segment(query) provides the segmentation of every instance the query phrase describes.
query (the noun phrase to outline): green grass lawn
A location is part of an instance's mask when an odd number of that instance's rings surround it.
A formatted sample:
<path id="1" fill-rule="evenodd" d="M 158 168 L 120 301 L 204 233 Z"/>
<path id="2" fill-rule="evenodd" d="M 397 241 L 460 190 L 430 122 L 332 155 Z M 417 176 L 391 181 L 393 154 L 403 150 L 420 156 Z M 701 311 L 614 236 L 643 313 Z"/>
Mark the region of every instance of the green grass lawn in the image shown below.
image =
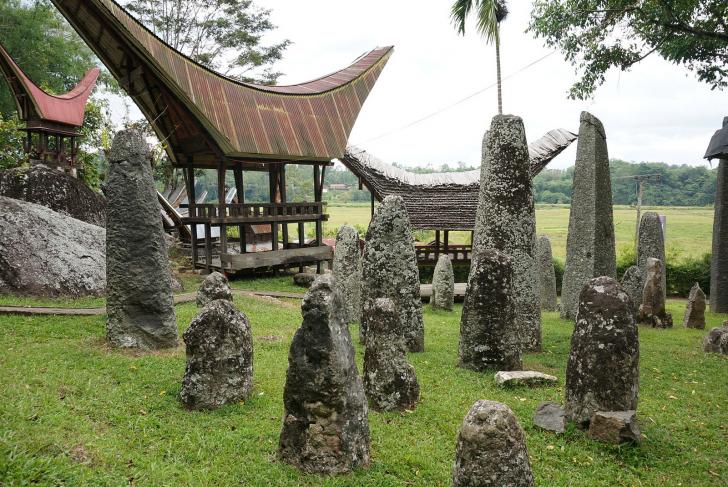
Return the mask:
<path id="1" fill-rule="evenodd" d="M 456 368 L 460 305 L 454 313 L 434 312 L 425 306 L 426 353 L 410 355 L 421 385 L 422 397 L 414 413 L 370 413 L 372 465 L 349 476 L 328 478 L 302 474 L 275 459 L 283 409 L 282 393 L 291 338 L 301 321 L 300 310 L 289 301 L 236 297 L 235 304 L 249 316 L 255 341 L 254 394 L 245 404 L 230 405 L 214 412 L 189 412 L 182 409 L 177 399 L 185 362 L 183 346 L 173 351 L 143 354 L 110 350 L 104 344 L 104 317 L 36 317 L 0 316 L 0 389 L 4 392 L 0 407 L 0 485 L 34 484 L 45 485 L 339 485 L 449 485 L 457 429 L 470 406 L 478 399 L 501 400 L 513 409 L 525 431 L 531 462 L 538 485 L 660 485 L 728 485 L 728 461 L 725 451 L 728 440 L 728 358 L 701 352 L 702 331 L 685 329 L 657 330 L 641 327 L 641 383 L 638 415 L 645 438 L 641 446 L 608 446 L 589 441 L 581 431 L 571 429 L 562 437 L 534 429 L 531 414 L 541 400 L 560 401 L 572 325 L 552 313 L 544 314 L 544 353 L 525 356 L 525 367 L 558 375 L 562 383 L 559 387 L 499 389 L 493 385 L 492 374 L 484 375 Z M 193 303 L 176 307 L 181 332 L 185 329 L 197 310 Z M 283 290 L 281 279 L 263 279 L 255 287 Z M 680 323 L 685 302 L 670 301 L 670 310 Z M 709 328 L 728 316 L 709 315 Z M 361 371 L 362 349 L 357 344 L 357 357 Z"/>

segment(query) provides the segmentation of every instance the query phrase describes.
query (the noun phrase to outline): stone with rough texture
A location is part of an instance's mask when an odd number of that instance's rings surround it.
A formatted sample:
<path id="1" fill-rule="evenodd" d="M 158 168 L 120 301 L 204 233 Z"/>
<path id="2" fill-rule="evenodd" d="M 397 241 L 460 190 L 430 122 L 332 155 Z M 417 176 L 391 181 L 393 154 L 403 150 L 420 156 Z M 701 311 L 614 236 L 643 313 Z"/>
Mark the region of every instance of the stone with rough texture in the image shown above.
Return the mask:
<path id="1" fill-rule="evenodd" d="M 419 273 L 413 238 L 408 215 L 401 196 L 387 196 L 377 208 L 368 228 L 362 262 L 362 302 L 382 297 L 392 299 L 400 317 L 400 329 L 410 352 L 424 352 L 424 329 L 420 291 Z M 368 320 L 367 316 L 363 314 L 360 329 L 362 342 L 366 343 Z"/>
<path id="2" fill-rule="evenodd" d="M 225 404 L 243 401 L 249 396 L 253 386 L 253 343 L 251 329 L 247 317 L 234 306 L 230 300 L 220 299 L 209 302 L 192 321 L 188 329 L 184 332 L 183 337 L 186 347 L 186 371 L 183 379 L 180 400 L 188 409 L 215 409 Z"/>
<path id="3" fill-rule="evenodd" d="M 534 386 L 554 384 L 558 382 L 558 378 L 554 376 L 535 371 L 500 371 L 495 374 L 494 379 L 497 385 L 502 386 L 510 386 L 517 385 Z"/>
<path id="4" fill-rule="evenodd" d="M 728 355 L 728 320 L 723 323 L 721 327 L 715 327 L 711 329 L 704 339 L 703 346 L 703 351 L 710 353 L 716 353 Z"/>
<path id="5" fill-rule="evenodd" d="M 227 277 L 219 272 L 213 272 L 205 277 L 197 292 L 196 301 L 197 307 L 200 308 L 205 306 L 212 301 L 221 299 L 233 302 L 233 295 Z"/>
<path id="6" fill-rule="evenodd" d="M 528 456 L 524 433 L 515 416 L 508 406 L 494 401 L 479 400 L 471 408 L 464 419 L 457 437 L 455 460 L 452 477 L 452 487 L 478 487 L 483 486 L 528 487 L 535 485 Z"/>
<path id="7" fill-rule="evenodd" d="M 641 435 L 636 417 L 636 411 L 631 410 L 627 411 L 619 411 L 595 412 L 591 419 L 588 432 L 588 437 L 595 440 L 611 444 L 618 444 L 628 442 L 632 442 L 637 443 L 641 441 Z"/>
<path id="8" fill-rule="evenodd" d="M 666 276 L 664 271 L 665 255 L 665 247 L 663 231 L 658 214 L 654 212 L 648 211 L 643 214 L 641 218 L 638 232 L 637 253 L 637 264 L 642 274 L 643 288 L 648 278 L 648 259 L 652 258 L 657 259 L 663 264 L 663 270 L 660 280 L 660 291 L 662 294 L 662 300 L 666 300 Z"/>
<path id="9" fill-rule="evenodd" d="M 282 460 L 308 473 L 338 474 L 350 472 L 353 468 L 369 466 L 369 430 L 367 401 L 354 359 L 355 353 L 348 327 L 341 314 L 343 298 L 330 274 L 318 277 L 306 294 L 302 303 L 303 323 L 294 335 L 290 350 L 284 390 L 284 413 L 279 445 L 279 454 Z"/>
<path id="10" fill-rule="evenodd" d="M 553 402 L 548 401 L 540 403 L 534 413 L 533 420 L 535 425 L 542 429 L 560 434 L 565 432 L 566 426 L 566 419 L 564 410 L 562 406 Z"/>
<path id="11" fill-rule="evenodd" d="M 541 235 L 537 240 L 536 251 L 539 275 L 540 301 L 541 309 L 548 311 L 558 311 L 556 282 L 556 278 L 550 241 L 547 236 Z"/>
<path id="12" fill-rule="evenodd" d="M 302 273 L 298 273 L 294 274 L 293 279 L 294 284 L 298 286 L 309 288 L 315 280 L 318 274 L 304 272 Z"/>
<path id="13" fill-rule="evenodd" d="M 510 257 L 494 249 L 485 249 L 477 253 L 472 260 L 461 318 L 459 349 L 459 366 L 477 371 L 496 370 L 520 370 L 522 367 L 515 299 L 512 290 L 513 274 Z"/>
<path id="14" fill-rule="evenodd" d="M 705 329 L 705 324 L 706 296 L 697 282 L 696 282 L 690 291 L 683 321 L 683 326 L 688 328 Z"/>
<path id="15" fill-rule="evenodd" d="M 626 292 L 631 299 L 633 313 L 636 317 L 642 301 L 643 283 L 642 274 L 638 266 L 635 265 L 628 268 L 625 272 L 622 278 L 621 285 L 622 289 Z"/>
<path id="16" fill-rule="evenodd" d="M 673 325 L 671 314 L 667 313 L 665 307 L 665 299 L 662 290 L 662 279 L 664 275 L 661 261 L 653 258 L 648 258 L 643 272 L 644 276 L 644 285 L 642 295 L 642 302 L 639 308 L 638 315 L 638 322 L 645 323 L 657 328 L 671 328 Z"/>
<path id="17" fill-rule="evenodd" d="M 414 368 L 407 362 L 405 342 L 398 329 L 399 323 L 397 312 L 392 301 L 387 298 L 380 298 L 365 303 L 364 312 L 368 317 L 369 330 L 364 357 L 363 380 L 365 392 L 373 409 L 379 411 L 412 410 L 419 398 L 419 386 Z"/>
<path id="18" fill-rule="evenodd" d="M 0 196 L 0 292 L 13 294 L 51 297 L 68 296 L 102 296 L 106 290 L 105 229 L 53 211 L 44 206 Z"/>
<path id="19" fill-rule="evenodd" d="M 519 330 L 517 335 L 522 351 L 541 351 L 541 339 L 540 300 L 538 286 L 538 273 L 535 251 L 535 214 L 530 171 L 530 161 L 524 126 L 521 118 L 513 115 L 497 115 L 492 120 L 490 129 L 485 136 L 480 188 L 473 243 L 473 257 L 486 249 L 495 249 L 511 257 L 513 272 L 513 293 L 516 305 L 517 321 Z"/>
<path id="20" fill-rule="evenodd" d="M 581 112 L 580 125 L 574 174 L 567 241 L 567 250 L 561 296 L 561 318 L 575 319 L 579 303 L 579 297 L 585 283 L 592 278 L 600 276 L 616 277 L 616 260 L 611 185 L 608 152 L 605 130 L 601 121 L 588 112 Z"/>
<path id="21" fill-rule="evenodd" d="M 725 244 L 728 240 L 728 160 L 720 159 L 717 170 L 717 181 L 712 239 L 710 291 L 710 308 L 713 313 L 728 313 L 728 245 Z M 728 116 L 723 121 L 724 126 L 728 124 Z"/>
<path id="22" fill-rule="evenodd" d="M 355 228 L 349 225 L 343 225 L 337 232 L 332 272 L 336 282 L 345 299 L 344 318 L 347 323 L 361 323 L 361 301 L 362 271 L 361 254 L 359 242 L 359 235 Z"/>
<path id="23" fill-rule="evenodd" d="M 33 203 L 49 208 L 54 211 L 94 225 L 104 227 L 106 219 L 106 200 L 102 195 L 92 190 L 81 181 L 61 171 L 42 165 L 35 165 L 31 167 L 16 168 L 0 171 L 0 195 Z"/>
<path id="24" fill-rule="evenodd" d="M 173 304 L 170 267 L 157 196 L 151 170 L 148 147 L 140 133 L 134 130 L 123 130 L 115 136 L 110 154 L 110 161 L 106 187 L 108 201 L 107 212 L 106 254 L 107 287 L 107 339 L 112 346 L 124 348 L 157 349 L 177 346 L 177 324 Z"/>
<path id="25" fill-rule="evenodd" d="M 639 386 L 639 349 L 638 328 L 632 315 L 629 296 L 622 290 L 615 279 L 604 276 L 589 280 L 585 285 L 580 296 L 576 323 L 572 334 L 570 354 L 567 361 L 565 410 L 567 418 L 583 427 L 588 424 L 594 412 L 605 411 L 636 410 Z"/>
<path id="26" fill-rule="evenodd" d="M 441 255 L 438 259 L 433 274 L 431 304 L 432 308 L 437 309 L 441 309 L 451 311 L 454 305 L 454 273 L 450 255 Z"/>

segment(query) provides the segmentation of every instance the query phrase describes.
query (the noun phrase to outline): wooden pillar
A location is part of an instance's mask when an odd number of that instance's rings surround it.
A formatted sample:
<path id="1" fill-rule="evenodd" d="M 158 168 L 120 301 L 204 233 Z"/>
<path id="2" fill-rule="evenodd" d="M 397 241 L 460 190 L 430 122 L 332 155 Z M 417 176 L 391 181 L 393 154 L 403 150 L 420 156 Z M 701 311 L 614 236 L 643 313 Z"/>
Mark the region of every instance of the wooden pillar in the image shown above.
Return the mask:
<path id="1" fill-rule="evenodd" d="M 445 254 L 449 254 L 449 230 L 445 230 L 444 233 L 444 252 Z"/>
<path id="2" fill-rule="evenodd" d="M 305 245 L 305 226 L 303 222 L 298 222 L 298 236 L 299 248 L 303 248 Z M 299 268 L 299 272 L 302 273 L 304 269 L 302 265 L 300 265 Z"/>
<path id="3" fill-rule="evenodd" d="M 187 188 L 186 186 L 188 205 L 188 217 L 192 217 L 195 216 L 195 184 L 194 169 L 192 166 L 192 162 L 191 158 L 188 158 L 188 162 L 189 166 L 186 169 L 186 178 Z M 193 269 L 197 267 L 198 263 L 198 246 L 197 223 L 191 223 L 190 226 Z"/>
<path id="4" fill-rule="evenodd" d="M 435 233 L 435 261 L 436 263 L 439 258 L 440 250 L 440 230 L 436 230 Z"/>
<path id="5" fill-rule="evenodd" d="M 317 164 L 313 165 L 314 177 L 314 193 L 316 202 L 319 206 L 322 201 L 322 190 L 321 167 Z M 315 231 L 316 246 L 322 246 L 322 223 L 320 217 L 318 217 L 315 223 L 316 230 Z M 317 274 L 321 274 L 321 263 L 320 261 L 316 263 L 316 270 Z"/>
<path id="6" fill-rule="evenodd" d="M 283 204 L 287 203 L 286 182 L 286 165 L 283 163 L 280 167 L 279 176 L 279 180 L 280 202 Z M 282 228 L 283 248 L 286 249 L 289 247 L 288 223 L 282 223 Z"/>
<path id="7" fill-rule="evenodd" d="M 269 167 L 269 199 L 271 204 L 276 204 L 277 186 L 277 166 L 272 164 Z M 272 250 L 278 250 L 278 223 L 275 221 L 271 221 Z M 274 207 L 272 214 L 274 217 L 277 213 Z"/>
<path id="8" fill-rule="evenodd" d="M 235 183 L 236 187 L 238 204 L 242 206 L 245 202 L 243 173 L 242 168 L 237 164 L 234 170 Z M 245 224 L 239 224 L 238 227 L 239 231 L 240 249 L 240 253 L 246 253 L 247 247 L 245 228 L 246 228 Z M 240 207 L 239 208 L 238 216 L 244 216 L 244 208 Z"/>
<path id="9" fill-rule="evenodd" d="M 209 222 L 205 222 L 204 226 L 205 230 L 205 266 L 207 273 L 211 272 L 212 258 L 212 243 L 211 226 Z"/>
<path id="10" fill-rule="evenodd" d="M 220 254 L 227 254 L 227 225 L 224 223 L 227 218 L 226 195 L 225 180 L 227 169 L 225 160 L 223 159 L 218 164 L 217 174 L 218 176 L 218 218 L 222 219 L 223 223 L 220 226 Z"/>

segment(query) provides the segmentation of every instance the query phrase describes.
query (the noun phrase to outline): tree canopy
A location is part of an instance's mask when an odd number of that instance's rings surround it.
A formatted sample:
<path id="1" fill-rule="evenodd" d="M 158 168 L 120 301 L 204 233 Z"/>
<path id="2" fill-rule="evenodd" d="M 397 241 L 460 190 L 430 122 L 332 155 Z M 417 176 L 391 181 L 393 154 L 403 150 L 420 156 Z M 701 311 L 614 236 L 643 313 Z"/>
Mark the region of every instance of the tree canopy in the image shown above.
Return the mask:
<path id="1" fill-rule="evenodd" d="M 728 2 L 724 0 L 535 0 L 528 29 L 537 37 L 543 38 L 548 46 L 557 48 L 576 68 L 580 78 L 570 89 L 570 98 L 587 99 L 604 82 L 606 72 L 613 67 L 625 71 L 652 54 L 656 54 L 695 73 L 700 81 L 707 83 L 713 90 L 728 87 Z"/>

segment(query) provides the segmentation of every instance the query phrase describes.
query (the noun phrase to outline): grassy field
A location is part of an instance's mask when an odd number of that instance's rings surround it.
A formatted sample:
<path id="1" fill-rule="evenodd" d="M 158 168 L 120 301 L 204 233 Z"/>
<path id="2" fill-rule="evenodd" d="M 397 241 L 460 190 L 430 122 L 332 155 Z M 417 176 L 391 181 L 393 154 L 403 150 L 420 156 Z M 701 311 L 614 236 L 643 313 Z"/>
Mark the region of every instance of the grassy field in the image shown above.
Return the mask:
<path id="1" fill-rule="evenodd" d="M 372 466 L 351 476 L 330 478 L 305 475 L 275 459 L 282 414 L 282 392 L 291 337 L 302 319 L 296 302 L 240 297 L 234 301 L 250 318 L 255 343 L 255 391 L 247 403 L 228 406 L 214 412 L 189 412 L 182 409 L 177 398 L 184 369 L 184 349 L 147 354 L 113 351 L 104 346 L 104 317 L 73 318 L 0 316 L 0 387 L 5 397 L 0 403 L 0 485 L 273 485 L 340 486 L 449 485 L 457 429 L 470 406 L 480 398 L 502 401 L 513 409 L 526 433 L 529 454 L 538 485 L 620 485 L 629 486 L 728 485 L 728 465 L 724 448 L 728 441 L 728 357 L 702 353 L 700 343 L 705 332 L 680 328 L 669 330 L 640 329 L 641 377 L 638 415 L 645 440 L 638 446 L 606 446 L 588 440 L 582 431 L 572 429 L 560 437 L 534 428 L 531 414 L 541 400 L 562 401 L 563 387 L 498 389 L 491 376 L 455 368 L 460 306 L 453 313 L 425 311 L 426 352 L 410 355 L 422 388 L 422 399 L 413 413 L 370 413 Z M 525 356 L 525 367 L 557 375 L 563 381 L 572 325 L 551 312 L 543 315 L 544 353 Z M 257 289 L 293 290 L 289 277 L 254 281 Z M 185 329 L 196 311 L 193 303 L 176 307 L 180 331 Z M 669 307 L 679 323 L 685 302 L 670 301 Z M 728 316 L 709 315 L 709 328 Z M 235 281 L 235 287 L 249 287 L 253 281 Z M 357 344 L 357 357 L 361 371 L 362 349 Z"/>

